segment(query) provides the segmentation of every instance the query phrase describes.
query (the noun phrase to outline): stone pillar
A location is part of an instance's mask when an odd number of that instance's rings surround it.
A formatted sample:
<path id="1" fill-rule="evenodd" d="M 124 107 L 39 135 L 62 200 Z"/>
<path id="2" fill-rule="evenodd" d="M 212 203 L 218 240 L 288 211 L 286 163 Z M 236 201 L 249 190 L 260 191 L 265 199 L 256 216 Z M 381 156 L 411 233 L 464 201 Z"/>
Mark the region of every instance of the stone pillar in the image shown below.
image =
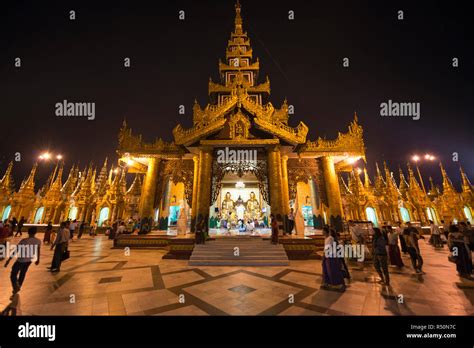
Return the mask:
<path id="1" fill-rule="evenodd" d="M 282 186 L 282 174 L 281 157 L 280 148 L 277 146 L 268 149 L 268 172 L 269 184 L 270 198 L 271 212 L 276 218 L 277 214 L 284 215 L 283 207 Z"/>
<path id="2" fill-rule="evenodd" d="M 323 173 L 325 184 L 325 188 L 328 201 L 329 209 L 329 220 L 335 224 L 338 230 L 342 229 L 342 216 L 343 218 L 342 204 L 340 191 L 338 178 L 336 172 L 333 159 L 331 156 L 325 156 L 321 158 Z M 340 226 L 337 226 L 340 224 L 337 222 L 341 222 Z"/>
<path id="3" fill-rule="evenodd" d="M 197 189 L 197 193 L 198 195 L 196 204 L 197 208 L 196 217 L 200 214 L 204 217 L 209 217 L 209 213 L 211 198 L 211 188 L 212 168 L 212 164 L 213 158 L 212 154 L 213 148 L 201 148 L 199 156 L 199 175 Z"/>
<path id="4" fill-rule="evenodd" d="M 148 167 L 142 187 L 139 209 L 140 218 L 149 217 L 153 216 L 153 209 L 155 197 L 156 188 L 158 172 L 159 163 L 159 159 L 151 157 L 149 158 Z"/>
<path id="5" fill-rule="evenodd" d="M 192 202 L 191 209 L 192 207 L 191 215 L 192 213 L 191 222 L 191 232 L 194 232 L 196 223 L 196 218 L 198 214 L 198 193 L 199 171 L 199 156 L 195 155 L 193 158 L 194 165 L 193 180 Z"/>
<path id="6" fill-rule="evenodd" d="M 290 210 L 289 205 L 289 186 L 288 171 L 287 166 L 288 156 L 286 155 L 282 155 L 284 156 L 281 156 L 282 186 L 282 208 L 283 214 L 287 215 L 288 214 Z"/>

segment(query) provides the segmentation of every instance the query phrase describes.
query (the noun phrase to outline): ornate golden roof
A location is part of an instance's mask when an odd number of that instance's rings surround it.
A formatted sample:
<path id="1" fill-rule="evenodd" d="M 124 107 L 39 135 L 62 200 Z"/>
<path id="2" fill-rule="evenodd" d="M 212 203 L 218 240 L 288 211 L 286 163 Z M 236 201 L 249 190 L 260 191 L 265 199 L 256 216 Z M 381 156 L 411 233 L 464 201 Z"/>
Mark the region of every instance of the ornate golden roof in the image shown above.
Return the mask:
<path id="1" fill-rule="evenodd" d="M 355 113 L 354 119 L 349 126 L 347 134 L 339 132 L 336 140 L 327 140 L 320 137 L 315 141 L 308 141 L 300 148 L 299 153 L 318 153 L 322 155 L 329 155 L 340 154 L 365 157 L 365 147 L 363 137 L 363 128 L 359 125 L 357 116 Z"/>
<path id="2" fill-rule="evenodd" d="M 274 107 L 271 102 L 262 103 L 262 95 L 270 95 L 270 82 L 268 78 L 261 84 L 256 83 L 260 66 L 258 59 L 252 62 L 253 52 L 248 38 L 242 27 L 241 6 L 237 1 L 236 7 L 235 27 L 227 46 L 226 53 L 226 62 L 219 61 L 219 70 L 222 82 L 217 84 L 210 79 L 208 89 L 210 95 L 217 95 L 217 103 L 208 103 L 204 109 L 196 101 L 193 108 L 193 127 L 185 129 L 180 125 L 175 126 L 173 133 L 176 144 L 188 146 L 206 138 L 210 135 L 219 131 L 236 115 L 244 111 L 249 116 L 249 120 L 255 128 L 259 129 L 292 145 L 305 144 L 308 127 L 301 121 L 297 127 L 288 126 L 288 106 L 286 99 L 280 109 Z"/>
<path id="3" fill-rule="evenodd" d="M 157 154 L 177 154 L 181 152 L 180 148 L 173 143 L 168 143 L 164 141 L 160 138 L 156 139 L 154 143 L 147 143 L 143 141 L 141 135 L 134 135 L 131 128 L 128 128 L 126 123 L 124 120 L 122 127 L 119 132 L 118 139 L 119 144 L 117 152 L 122 155 L 128 152 L 132 152 L 137 155 L 144 155 L 142 156 Z"/>

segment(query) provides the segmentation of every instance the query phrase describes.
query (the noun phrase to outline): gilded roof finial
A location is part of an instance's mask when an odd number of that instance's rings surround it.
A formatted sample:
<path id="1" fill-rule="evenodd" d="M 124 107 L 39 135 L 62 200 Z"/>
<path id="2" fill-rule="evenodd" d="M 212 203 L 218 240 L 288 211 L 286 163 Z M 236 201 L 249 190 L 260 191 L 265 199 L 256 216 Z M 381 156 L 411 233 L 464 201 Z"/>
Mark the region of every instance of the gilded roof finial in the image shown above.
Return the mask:
<path id="1" fill-rule="evenodd" d="M 439 163 L 442 175 L 443 183 L 443 193 L 448 192 L 446 191 L 451 191 L 455 192 L 454 187 L 443 166 L 441 162 Z"/>
<path id="2" fill-rule="evenodd" d="M 460 169 L 462 182 L 461 181 L 462 187 L 462 192 L 466 194 L 466 193 L 470 194 L 474 192 L 474 191 L 473 187 L 469 179 L 461 166 L 460 165 Z"/>
<path id="3" fill-rule="evenodd" d="M 236 4 L 235 5 L 236 16 L 235 19 L 235 34 L 240 35 L 242 35 L 242 23 L 241 10 L 241 6 L 239 0 L 237 0 Z"/>

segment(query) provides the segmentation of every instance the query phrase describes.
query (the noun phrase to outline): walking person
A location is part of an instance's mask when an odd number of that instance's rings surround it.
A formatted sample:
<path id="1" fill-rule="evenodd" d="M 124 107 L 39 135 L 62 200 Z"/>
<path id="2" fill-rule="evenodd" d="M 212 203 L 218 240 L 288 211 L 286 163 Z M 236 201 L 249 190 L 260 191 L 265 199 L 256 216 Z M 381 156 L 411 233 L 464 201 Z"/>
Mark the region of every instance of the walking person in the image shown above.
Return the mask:
<path id="1" fill-rule="evenodd" d="M 400 236 L 398 229 L 390 229 L 388 233 L 388 242 L 389 252 L 390 264 L 396 266 L 399 268 L 405 267 L 403 261 L 401 257 L 400 249 L 398 245 L 398 243 Z"/>
<path id="2" fill-rule="evenodd" d="M 81 221 L 79 227 L 79 233 L 77 237 L 78 240 L 81 239 L 82 235 L 84 231 L 87 226 L 87 223 L 85 221 Z"/>
<path id="3" fill-rule="evenodd" d="M 349 280 L 351 279 L 349 269 L 345 261 L 346 254 L 341 257 L 339 257 L 341 264 L 343 273 L 343 277 Z M 333 238 L 336 245 L 340 244 L 339 239 L 339 233 L 334 229 L 330 229 L 330 234 Z"/>
<path id="4" fill-rule="evenodd" d="M 9 225 L 6 223 L 5 225 L 4 223 L 0 221 L 0 245 L 2 245 L 6 248 L 4 249 L 5 251 L 7 246 L 7 242 L 10 232 Z M 4 253 L 1 253 L 0 256 L 0 260 L 3 260 L 4 258 Z"/>
<path id="5" fill-rule="evenodd" d="M 61 264 L 63 260 L 63 255 L 67 248 L 70 237 L 70 231 L 68 228 L 68 222 L 62 222 L 61 224 L 55 240 L 51 246 L 51 251 L 54 247 L 54 253 L 51 265 L 48 269 L 52 272 L 59 272 Z"/>
<path id="6" fill-rule="evenodd" d="M 288 215 L 288 234 L 291 235 L 292 235 L 293 230 L 295 226 L 295 218 L 294 209 L 292 208 L 291 207 L 290 212 Z"/>
<path id="7" fill-rule="evenodd" d="M 432 245 L 436 248 L 443 247 L 443 246 L 441 239 L 441 235 L 440 237 L 441 232 L 438 226 L 431 220 L 429 220 L 430 224 L 431 239 Z"/>
<path id="8" fill-rule="evenodd" d="M 16 254 L 17 258 L 16 262 L 13 264 L 10 276 L 10 278 L 13 290 L 13 295 L 20 291 L 26 276 L 29 267 L 34 260 L 36 265 L 38 265 L 40 261 L 40 253 L 41 241 L 34 237 L 37 231 L 37 227 L 30 227 L 28 230 L 28 237 L 20 241 L 17 246 L 17 250 Z M 12 255 L 5 263 L 4 267 L 7 267 L 14 255 Z"/>
<path id="9" fill-rule="evenodd" d="M 17 231 L 15 235 L 16 238 L 18 235 L 22 236 L 22 229 L 25 222 L 26 221 L 24 217 L 22 216 L 19 222 L 18 223 Z"/>
<path id="10" fill-rule="evenodd" d="M 322 288 L 344 291 L 345 289 L 344 275 L 342 270 L 342 266 L 340 260 L 337 255 L 333 255 L 334 245 L 335 242 L 333 236 L 331 236 L 329 228 L 325 227 L 323 229 L 323 236 L 325 237 L 324 244 L 324 251 L 322 261 L 322 267 L 323 279 Z"/>
<path id="11" fill-rule="evenodd" d="M 18 222 L 16 218 L 17 217 L 13 217 L 11 221 L 10 222 L 10 226 L 11 230 L 10 231 L 10 236 L 13 236 L 13 232 L 14 233 L 17 226 Z"/>
<path id="12" fill-rule="evenodd" d="M 89 235 L 93 237 L 97 236 L 96 235 L 97 221 L 93 221 L 95 222 L 92 222 L 89 228 Z"/>
<path id="13" fill-rule="evenodd" d="M 271 243 L 274 244 L 278 244 L 278 243 L 279 223 L 273 214 L 271 214 Z"/>
<path id="14" fill-rule="evenodd" d="M 388 286 L 390 285 L 390 280 L 388 268 L 387 242 L 387 241 L 379 228 L 375 227 L 374 229 L 373 246 L 373 260 L 375 269 L 379 275 L 380 279 L 379 282 Z"/>
<path id="15" fill-rule="evenodd" d="M 69 223 L 70 238 L 72 241 L 74 237 L 74 233 L 77 226 L 77 221 L 75 218 L 73 221 Z"/>
<path id="16" fill-rule="evenodd" d="M 441 220 L 441 224 L 443 228 L 443 233 L 445 237 L 446 242 L 447 241 L 449 236 L 450 223 L 446 223 L 445 220 Z"/>
<path id="17" fill-rule="evenodd" d="M 423 263 L 423 259 L 421 255 L 418 243 L 418 232 L 416 228 L 412 226 L 410 222 L 408 222 L 407 227 L 404 231 L 404 236 L 407 247 L 407 251 L 410 256 L 412 264 L 416 274 L 425 274 L 422 270 Z"/>
<path id="18" fill-rule="evenodd" d="M 402 252 L 405 254 L 409 253 L 408 252 L 405 240 L 403 236 L 404 228 L 403 224 L 400 222 L 398 222 L 396 227 L 395 229 L 398 234 L 400 243 L 401 252 Z"/>
<path id="19" fill-rule="evenodd" d="M 51 235 L 53 228 L 52 223 L 53 222 L 49 221 L 45 230 L 44 236 L 43 239 L 43 243 L 46 244 L 51 244 Z"/>
<path id="20" fill-rule="evenodd" d="M 112 225 L 110 229 L 109 238 L 109 239 L 114 240 L 117 232 L 118 226 L 118 221 L 115 221 Z"/>
<path id="21" fill-rule="evenodd" d="M 198 219 L 198 221 L 195 227 L 196 244 L 205 244 L 204 228 L 205 228 L 204 224 L 204 220 L 201 214 L 199 214 Z"/>
<path id="22" fill-rule="evenodd" d="M 456 269 L 459 275 L 464 278 L 470 279 L 473 271 L 472 258 L 472 254 L 464 234 L 462 233 L 456 225 L 450 225 L 450 231 L 448 241 L 448 245 L 451 252 L 452 258 L 456 265 Z"/>

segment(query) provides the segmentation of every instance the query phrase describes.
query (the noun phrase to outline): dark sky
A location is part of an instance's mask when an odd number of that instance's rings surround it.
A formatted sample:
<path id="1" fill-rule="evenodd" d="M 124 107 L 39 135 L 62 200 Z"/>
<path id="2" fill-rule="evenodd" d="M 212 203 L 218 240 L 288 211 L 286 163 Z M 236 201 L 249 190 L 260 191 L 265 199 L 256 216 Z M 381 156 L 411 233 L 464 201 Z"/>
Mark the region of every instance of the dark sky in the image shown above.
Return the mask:
<path id="1" fill-rule="evenodd" d="M 218 81 L 218 58 L 225 58 L 225 49 L 234 22 L 234 1 L 57 1 L 9 1 L 1 5 L 4 17 L 0 22 L 0 109 L 2 134 L 0 138 L 0 170 L 1 174 L 16 152 L 22 153 L 22 162 L 16 164 L 14 174 L 17 184 L 27 174 L 38 155 L 45 149 L 64 154 L 67 166 L 79 161 L 82 167 L 91 160 L 101 165 L 105 157 L 116 160 L 117 134 L 124 117 L 134 130 L 152 142 L 156 136 L 172 141 L 172 130 L 177 123 L 191 126 L 192 107 L 195 97 L 203 107 L 207 101 L 207 85 L 209 76 Z M 269 75 L 272 88 L 272 103 L 279 108 L 284 97 L 296 108 L 290 122 L 295 126 L 300 119 L 310 127 L 309 140 L 324 136 L 335 139 L 339 130 L 345 132 L 355 110 L 365 130 L 369 173 L 373 173 L 374 163 L 385 160 L 394 168 L 407 162 L 412 154 L 430 152 L 443 161 L 454 183 L 459 183 L 459 163 L 452 163 L 452 153 L 457 151 L 461 163 L 471 177 L 474 172 L 472 125 L 473 107 L 473 42 L 472 13 L 459 2 L 389 1 L 256 1 L 242 0 L 244 29 L 248 31 L 254 51 L 261 64 L 260 80 Z M 398 102 L 421 102 L 421 118 L 418 122 L 407 118 L 384 118 L 380 116 L 380 103 L 390 99 Z M 54 104 L 65 100 L 76 102 L 96 102 L 96 119 L 56 117 Z M 422 164 L 421 171 L 440 180 L 438 163 Z M 43 164 L 40 169 L 41 179 L 48 175 L 52 165 Z M 123 57 L 130 57 L 132 65 L 129 69 L 123 67 Z M 14 67 L 14 57 L 22 57 L 21 69 Z M 350 68 L 342 68 L 343 57 L 350 57 Z M 178 21 L 178 12 L 185 9 L 186 21 Z M 76 10 L 77 20 L 69 21 L 69 10 Z M 186 105 L 186 115 L 178 115 L 179 104 Z M 459 57 L 459 68 L 452 68 L 452 57 Z M 404 10 L 405 20 L 397 20 L 398 9 Z M 288 10 L 295 10 L 295 20 L 288 21 Z"/>

